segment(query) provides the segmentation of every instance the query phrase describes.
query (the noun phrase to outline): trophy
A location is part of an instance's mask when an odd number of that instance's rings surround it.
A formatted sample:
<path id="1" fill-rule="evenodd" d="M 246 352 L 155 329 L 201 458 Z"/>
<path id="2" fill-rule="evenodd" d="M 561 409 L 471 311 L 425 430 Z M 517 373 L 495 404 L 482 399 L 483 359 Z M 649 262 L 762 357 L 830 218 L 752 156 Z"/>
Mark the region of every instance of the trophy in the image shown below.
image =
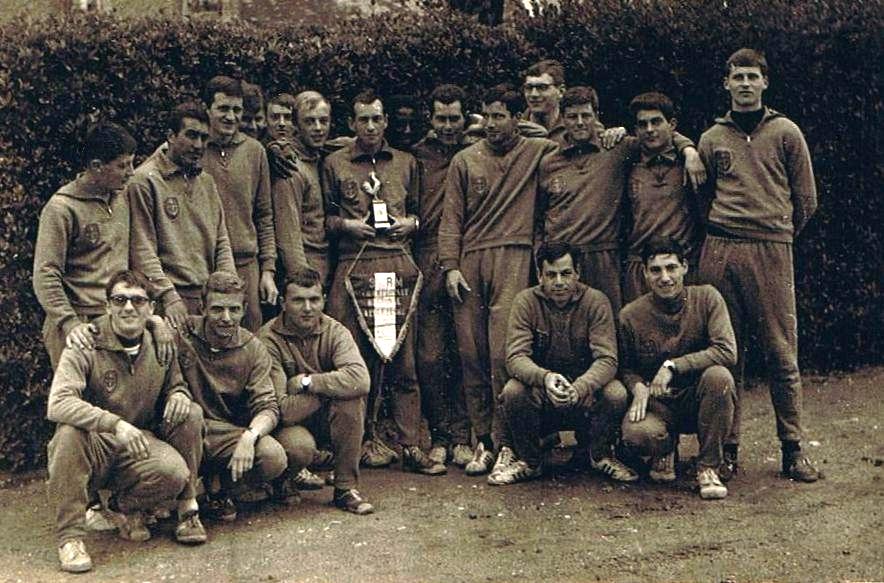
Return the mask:
<path id="1" fill-rule="evenodd" d="M 378 232 L 386 231 L 392 227 L 386 203 L 378 197 L 382 184 L 374 171 L 372 171 L 367 181 L 363 182 L 362 187 L 364 191 L 372 197 L 370 213 L 368 220 L 369 224 Z"/>

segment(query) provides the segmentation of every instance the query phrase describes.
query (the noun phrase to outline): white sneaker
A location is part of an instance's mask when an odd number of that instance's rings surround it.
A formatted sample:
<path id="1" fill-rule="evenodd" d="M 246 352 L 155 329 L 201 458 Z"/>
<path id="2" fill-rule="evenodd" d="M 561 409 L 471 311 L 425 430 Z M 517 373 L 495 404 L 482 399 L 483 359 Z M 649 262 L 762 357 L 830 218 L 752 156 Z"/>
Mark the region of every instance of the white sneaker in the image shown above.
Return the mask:
<path id="1" fill-rule="evenodd" d="M 451 462 L 458 467 L 464 467 L 473 459 L 473 449 L 467 444 L 457 444 L 452 448 L 451 457 Z"/>
<path id="2" fill-rule="evenodd" d="M 508 485 L 536 478 L 542 476 L 542 466 L 532 467 L 522 460 L 512 461 L 512 462 L 500 471 L 489 475 L 487 480 L 490 485 Z"/>
<path id="3" fill-rule="evenodd" d="M 438 464 L 445 465 L 447 458 L 447 448 L 444 446 L 432 446 L 427 455 L 433 461 Z"/>
<path id="4" fill-rule="evenodd" d="M 639 477 L 635 471 L 616 458 L 612 455 L 604 457 L 597 461 L 593 460 L 590 455 L 590 464 L 593 469 L 605 474 L 616 481 L 629 482 L 637 481 Z"/>
<path id="5" fill-rule="evenodd" d="M 100 505 L 96 504 L 86 510 L 85 517 L 85 525 L 88 530 L 95 532 L 101 532 L 115 530 L 116 526 L 115 525 L 102 509 Z"/>
<path id="6" fill-rule="evenodd" d="M 491 472 L 492 475 L 506 470 L 511 464 L 515 462 L 515 455 L 511 448 L 503 445 L 500 450 L 496 461 Z"/>
<path id="7" fill-rule="evenodd" d="M 85 548 L 83 540 L 78 539 L 68 541 L 58 549 L 58 554 L 61 570 L 68 572 L 77 573 L 85 572 L 92 569 L 92 562 L 90 557 Z"/>
<path id="8" fill-rule="evenodd" d="M 728 492 L 727 487 L 722 484 L 714 468 L 705 468 L 700 470 L 697 476 L 697 481 L 699 486 L 700 496 L 703 499 L 722 499 L 726 497 Z"/>
<path id="9" fill-rule="evenodd" d="M 485 449 L 484 445 L 481 441 L 474 450 L 472 460 L 465 466 L 465 473 L 470 476 L 476 476 L 488 473 L 495 462 L 493 453 Z"/>

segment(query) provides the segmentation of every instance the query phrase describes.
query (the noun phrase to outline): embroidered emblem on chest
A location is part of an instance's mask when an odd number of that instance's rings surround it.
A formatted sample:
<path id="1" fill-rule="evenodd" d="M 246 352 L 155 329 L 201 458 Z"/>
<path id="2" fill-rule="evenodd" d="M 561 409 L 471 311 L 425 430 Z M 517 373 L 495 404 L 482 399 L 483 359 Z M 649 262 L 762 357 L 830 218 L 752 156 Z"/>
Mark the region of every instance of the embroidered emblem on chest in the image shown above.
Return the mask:
<path id="1" fill-rule="evenodd" d="M 102 384 L 107 392 L 110 393 L 116 389 L 118 385 L 118 375 L 117 371 L 113 370 L 108 370 L 102 374 Z"/>
<path id="2" fill-rule="evenodd" d="M 551 179 L 549 187 L 549 192 L 554 195 L 561 195 L 565 190 L 565 184 L 563 178 L 556 176 Z"/>
<path id="3" fill-rule="evenodd" d="M 722 174 L 727 174 L 732 170 L 733 160 L 732 151 L 725 149 L 714 151 L 714 159 L 717 173 Z"/>
<path id="4" fill-rule="evenodd" d="M 350 201 L 354 201 L 357 200 L 359 192 L 359 188 L 358 184 L 356 180 L 351 178 L 343 180 L 341 188 L 344 198 Z"/>
<path id="5" fill-rule="evenodd" d="M 89 246 L 95 246 L 99 243 L 100 239 L 100 227 L 98 223 L 90 223 L 85 226 L 83 233 L 84 240 L 88 243 Z"/>
<path id="6" fill-rule="evenodd" d="M 471 179 L 473 189 L 475 193 L 481 196 L 486 196 L 489 190 L 487 178 L 483 176 L 476 176 Z"/>
<path id="7" fill-rule="evenodd" d="M 176 219 L 180 213 L 180 208 L 179 203 L 177 197 L 168 197 L 164 202 L 163 206 L 165 211 L 167 215 L 170 219 Z"/>

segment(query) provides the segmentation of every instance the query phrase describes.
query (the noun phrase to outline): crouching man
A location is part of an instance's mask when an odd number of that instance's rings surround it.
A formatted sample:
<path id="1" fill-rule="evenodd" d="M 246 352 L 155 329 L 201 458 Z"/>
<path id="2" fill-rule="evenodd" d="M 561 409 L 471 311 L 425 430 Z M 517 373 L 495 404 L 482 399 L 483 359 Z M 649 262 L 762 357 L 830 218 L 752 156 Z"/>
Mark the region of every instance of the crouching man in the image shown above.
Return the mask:
<path id="1" fill-rule="evenodd" d="M 297 473 L 312 462 L 316 453 L 316 443 L 308 427 L 327 423 L 334 455 L 334 503 L 338 508 L 361 515 L 373 512 L 373 507 L 357 491 L 365 411 L 365 397 L 369 394 L 370 379 L 367 367 L 351 334 L 342 324 L 323 313 L 324 301 L 320 272 L 304 267 L 294 271 L 286 281 L 283 291 L 282 313 L 263 326 L 258 334 L 267 346 L 273 363 L 271 375 L 280 407 L 280 426 L 274 434 L 287 453 L 289 468 L 286 475 L 290 478 L 280 485 L 293 496 L 297 495 Z"/>
<path id="2" fill-rule="evenodd" d="M 144 524 L 142 512 L 167 500 L 178 499 L 178 524 L 174 532 L 179 543 L 204 543 L 207 536 L 199 517 L 195 493 L 195 482 L 203 449 L 203 413 L 193 401 L 176 362 L 161 364 L 157 359 L 152 335 L 145 332 L 145 323 L 154 311 L 148 295 L 149 284 L 139 272 L 121 271 L 111 277 L 106 287 L 107 314 L 95 320 L 94 349 L 65 348 L 50 389 L 47 418 L 59 424 L 48 448 L 49 490 L 50 502 L 55 506 L 61 570 L 82 573 L 93 566 L 84 545 L 86 508 L 100 489 L 112 490 L 108 514 L 123 539 L 144 542 L 152 536 Z"/>
<path id="3" fill-rule="evenodd" d="M 552 431 L 574 429 L 579 443 L 589 446 L 591 467 L 619 481 L 635 481 L 639 475 L 614 457 L 612 447 L 618 425 L 627 407 L 628 395 L 623 385 L 615 379 L 617 368 L 617 346 L 610 302 L 603 293 L 579 282 L 577 251 L 566 242 L 552 242 L 541 245 L 536 258 L 540 284 L 524 290 L 515 297 L 508 321 L 506 368 L 511 377 L 501 394 L 505 437 L 497 462 L 487 481 L 493 485 L 505 485 L 533 478 L 542 474 L 541 438 Z"/>
<path id="4" fill-rule="evenodd" d="M 679 433 L 697 433 L 700 447 L 697 462 L 697 478 L 700 496 L 705 499 L 722 499 L 728 494 L 717 473 L 723 454 L 723 444 L 731 429 L 735 403 L 734 380 L 727 368 L 736 362 L 736 342 L 726 305 L 720 293 L 712 285 L 684 286 L 688 265 L 684 249 L 674 239 L 651 239 L 642 252 L 644 273 L 650 292 L 630 303 L 620 312 L 621 378 L 634 399 L 622 424 L 623 443 L 636 454 L 651 457 L 650 478 L 655 481 L 675 481 L 675 455 Z"/>

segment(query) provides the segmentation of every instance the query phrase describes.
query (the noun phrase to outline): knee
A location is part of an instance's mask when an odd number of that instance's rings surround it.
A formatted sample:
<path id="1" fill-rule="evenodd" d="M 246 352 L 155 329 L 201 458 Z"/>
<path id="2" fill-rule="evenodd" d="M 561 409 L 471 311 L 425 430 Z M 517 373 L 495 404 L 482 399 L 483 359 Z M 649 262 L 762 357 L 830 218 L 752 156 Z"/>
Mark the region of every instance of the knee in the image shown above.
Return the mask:
<path id="1" fill-rule="evenodd" d="M 61 463 L 61 467 L 68 464 L 74 459 L 82 459 L 82 454 L 86 449 L 86 443 L 90 434 L 86 431 L 70 425 L 64 424 L 59 424 L 47 448 L 48 460 L 48 470 L 51 478 L 55 472 L 56 466 Z"/>
<path id="2" fill-rule="evenodd" d="M 293 426 L 280 429 L 273 435 L 284 450 L 286 455 L 288 466 L 295 468 L 301 468 L 305 467 L 311 463 L 314 457 L 316 450 L 316 445 L 313 437 L 307 429 L 301 426 Z"/>
<path id="3" fill-rule="evenodd" d="M 195 438 L 200 438 L 204 435 L 205 427 L 204 416 L 202 408 L 196 402 L 191 403 L 187 418 L 182 423 L 177 430 L 180 432 L 184 432 L 188 435 L 191 435 Z"/>
<path id="4" fill-rule="evenodd" d="M 255 448 L 255 465 L 260 473 L 262 480 L 267 481 L 273 480 L 284 472 L 288 464 L 286 452 L 282 445 L 275 439 L 270 436 L 263 436 L 258 441 Z"/>
<path id="5" fill-rule="evenodd" d="M 735 383 L 732 375 L 728 369 L 719 365 L 715 365 L 708 368 L 702 373 L 699 384 L 702 389 L 704 396 L 710 396 L 717 399 L 722 400 L 729 398 L 734 392 Z"/>
<path id="6" fill-rule="evenodd" d="M 624 417 L 621 427 L 622 439 L 624 445 L 638 455 L 646 455 L 653 456 L 668 453 L 670 438 L 667 427 L 660 418 L 653 414 L 648 414 L 642 421 L 634 422 Z"/>
<path id="7" fill-rule="evenodd" d="M 626 411 L 629 403 L 629 394 L 623 383 L 616 379 L 614 379 L 604 386 L 601 391 L 600 400 L 605 409 L 613 413 L 622 413 Z"/>
<path id="8" fill-rule="evenodd" d="M 332 401 L 329 408 L 330 422 L 337 424 L 351 425 L 355 427 L 362 427 L 364 422 L 365 410 L 365 398 L 355 398 L 357 399 L 335 400 Z"/>
<path id="9" fill-rule="evenodd" d="M 531 393 L 530 388 L 520 381 L 515 379 L 511 379 L 504 385 L 499 398 L 504 407 L 508 409 L 514 407 L 524 406 L 530 402 Z"/>

